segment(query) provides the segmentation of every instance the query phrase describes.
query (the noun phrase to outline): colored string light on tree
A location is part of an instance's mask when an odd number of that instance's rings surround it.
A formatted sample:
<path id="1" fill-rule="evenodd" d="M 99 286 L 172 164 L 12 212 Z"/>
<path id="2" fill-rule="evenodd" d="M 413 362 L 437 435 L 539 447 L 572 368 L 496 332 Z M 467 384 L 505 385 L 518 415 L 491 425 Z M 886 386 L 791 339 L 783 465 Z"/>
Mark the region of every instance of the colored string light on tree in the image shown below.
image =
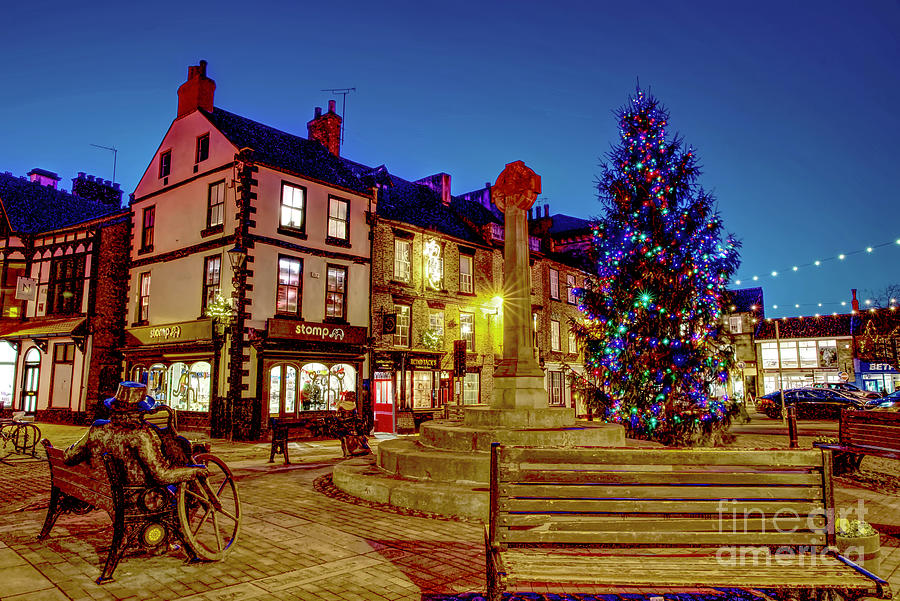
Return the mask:
<path id="1" fill-rule="evenodd" d="M 723 233 L 721 220 L 714 209 L 714 198 L 696 184 L 700 171 L 692 148 L 685 148 L 680 138 L 667 138 L 668 112 L 640 90 L 618 114 L 621 140 L 610 151 L 597 188 L 606 213 L 593 229 L 594 274 L 577 293 L 584 321 L 573 326 L 584 344 L 586 365 L 595 376 L 590 400 L 612 421 L 622 423 L 635 435 L 678 443 L 686 443 L 726 422 L 732 403 L 710 398 L 710 387 L 725 380 L 733 354 L 717 342 L 727 284 L 738 265 L 738 242 Z"/>

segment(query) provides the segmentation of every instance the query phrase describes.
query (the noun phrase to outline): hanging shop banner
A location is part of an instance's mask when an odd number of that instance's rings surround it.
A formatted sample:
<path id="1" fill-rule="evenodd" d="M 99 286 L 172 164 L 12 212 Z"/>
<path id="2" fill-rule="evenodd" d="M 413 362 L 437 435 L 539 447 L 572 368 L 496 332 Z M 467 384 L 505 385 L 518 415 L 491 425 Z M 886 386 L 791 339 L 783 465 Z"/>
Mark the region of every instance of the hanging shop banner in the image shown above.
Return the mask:
<path id="1" fill-rule="evenodd" d="M 268 337 L 321 342 L 329 342 L 360 345 L 365 344 L 367 336 L 367 331 L 366 327 L 299 321 L 272 318 L 268 320 Z"/>
<path id="2" fill-rule="evenodd" d="M 150 326 L 135 327 L 126 330 L 126 342 L 129 346 L 140 345 L 165 344 L 169 343 L 208 340 L 212 339 L 212 319 L 206 319 L 193 321 Z"/>

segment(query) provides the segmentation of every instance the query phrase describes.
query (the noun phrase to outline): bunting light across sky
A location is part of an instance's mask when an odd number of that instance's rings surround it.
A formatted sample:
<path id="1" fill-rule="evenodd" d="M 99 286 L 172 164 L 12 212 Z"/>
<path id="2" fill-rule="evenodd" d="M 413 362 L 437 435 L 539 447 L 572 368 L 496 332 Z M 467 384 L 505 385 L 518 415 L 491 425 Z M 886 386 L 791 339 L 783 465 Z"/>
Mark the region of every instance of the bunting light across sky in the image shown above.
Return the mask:
<path id="1" fill-rule="evenodd" d="M 844 261 L 849 257 L 855 255 L 868 255 L 873 254 L 876 249 L 887 247 L 895 247 L 900 248 L 900 236 L 894 240 L 873 245 L 846 253 L 839 253 L 835 255 L 821 259 L 817 259 L 804 263 L 797 263 L 788 268 L 770 270 L 767 275 L 753 275 L 749 278 L 735 278 L 733 283 L 738 286 L 745 284 L 749 281 L 755 282 L 759 281 L 762 277 L 769 277 L 776 278 L 786 273 L 797 272 L 802 269 L 810 267 L 821 267 L 823 263 L 831 261 Z M 836 304 L 834 303 L 824 303 L 827 304 Z"/>

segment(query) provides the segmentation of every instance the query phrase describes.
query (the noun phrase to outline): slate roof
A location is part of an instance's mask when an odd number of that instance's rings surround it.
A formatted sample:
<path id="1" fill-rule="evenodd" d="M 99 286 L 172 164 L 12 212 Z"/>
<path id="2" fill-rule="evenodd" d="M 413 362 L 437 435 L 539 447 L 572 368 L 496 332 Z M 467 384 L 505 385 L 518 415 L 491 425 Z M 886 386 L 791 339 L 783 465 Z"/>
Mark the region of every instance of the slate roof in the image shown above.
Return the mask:
<path id="1" fill-rule="evenodd" d="M 361 171 L 354 170 L 353 166 L 363 167 L 334 155 L 318 142 L 287 133 L 216 107 L 210 112 L 200 109 L 210 122 L 238 148 L 251 147 L 254 151 L 254 160 L 267 166 L 284 170 L 361 193 L 368 194 L 371 188 L 362 180 Z"/>
<path id="2" fill-rule="evenodd" d="M 443 233 L 473 243 L 482 244 L 486 242 L 481 234 L 461 220 L 453 208 L 460 207 L 471 209 L 466 203 L 473 205 L 477 204 L 463 199 L 453 199 L 450 206 L 444 205 L 439 194 L 428 186 L 407 181 L 395 176 L 391 176 L 393 187 L 383 188 L 379 193 L 379 201 L 377 207 L 377 215 L 386 219 L 410 224 L 424 229 Z"/>
<path id="3" fill-rule="evenodd" d="M 792 338 L 851 337 L 851 328 L 855 329 L 857 320 L 853 314 L 840 314 L 835 316 L 831 315 L 816 317 L 795 317 L 778 319 L 779 327 L 779 335 L 781 339 Z M 762 320 L 758 325 L 755 337 L 759 340 L 775 340 L 775 321 Z"/>
<path id="4" fill-rule="evenodd" d="M 761 318 L 765 318 L 763 289 L 760 287 L 754 287 L 728 291 L 732 305 L 736 306 L 733 313 L 751 313 Z"/>
<path id="5" fill-rule="evenodd" d="M 556 237 L 564 237 L 564 234 L 577 234 L 590 233 L 591 229 L 591 222 L 588 220 L 572 216 L 561 214 L 555 214 L 551 216 L 552 222 L 550 229 L 551 236 Z"/>
<path id="6" fill-rule="evenodd" d="M 483 206 L 482 204 L 462 197 L 451 197 L 451 207 L 454 211 L 474 224 L 478 226 L 483 226 L 492 223 L 504 224 L 504 220 L 502 214 L 497 214 Z"/>
<path id="7" fill-rule="evenodd" d="M 30 234 L 50 231 L 124 211 L 120 206 L 106 204 L 82 198 L 61 190 L 35 183 L 8 173 L 0 173 L 0 201 L 13 233 Z"/>

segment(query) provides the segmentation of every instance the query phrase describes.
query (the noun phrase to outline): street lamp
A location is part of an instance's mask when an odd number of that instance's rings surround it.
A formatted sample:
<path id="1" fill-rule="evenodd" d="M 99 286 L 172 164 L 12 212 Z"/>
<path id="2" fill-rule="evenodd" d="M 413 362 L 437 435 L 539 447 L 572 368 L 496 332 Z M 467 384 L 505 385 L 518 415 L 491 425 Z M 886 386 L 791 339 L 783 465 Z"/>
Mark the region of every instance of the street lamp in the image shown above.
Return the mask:
<path id="1" fill-rule="evenodd" d="M 242 269 L 246 261 L 247 255 L 246 249 L 235 243 L 235 246 L 228 250 L 227 253 L 233 272 L 236 273 Z"/>

